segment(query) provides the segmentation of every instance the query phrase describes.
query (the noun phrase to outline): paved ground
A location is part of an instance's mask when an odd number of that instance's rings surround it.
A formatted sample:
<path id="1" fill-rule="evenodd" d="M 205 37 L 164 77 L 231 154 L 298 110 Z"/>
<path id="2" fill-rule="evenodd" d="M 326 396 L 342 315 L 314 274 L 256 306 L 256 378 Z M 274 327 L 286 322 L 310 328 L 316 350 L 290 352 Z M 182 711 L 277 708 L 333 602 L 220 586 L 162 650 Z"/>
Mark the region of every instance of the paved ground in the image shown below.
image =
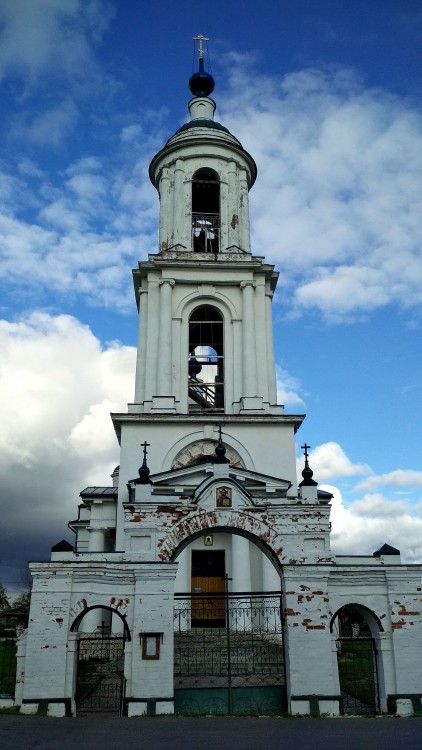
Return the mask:
<path id="1" fill-rule="evenodd" d="M 0 749 L 5 750 L 130 750 L 168 750 L 285 750 L 398 750 L 422 750 L 422 718 L 369 718 L 310 719 L 210 717 L 202 718 L 163 717 L 122 719 L 106 717 L 62 719 L 7 715 L 0 715 Z"/>

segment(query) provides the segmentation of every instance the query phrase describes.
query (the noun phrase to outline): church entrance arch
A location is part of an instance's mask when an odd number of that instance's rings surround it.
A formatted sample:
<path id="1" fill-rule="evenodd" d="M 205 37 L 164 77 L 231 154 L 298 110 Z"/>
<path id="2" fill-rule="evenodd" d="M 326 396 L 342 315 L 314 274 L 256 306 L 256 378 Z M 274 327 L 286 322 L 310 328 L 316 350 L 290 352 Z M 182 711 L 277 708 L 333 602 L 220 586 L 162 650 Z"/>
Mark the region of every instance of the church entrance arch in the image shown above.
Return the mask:
<path id="1" fill-rule="evenodd" d="M 375 714 L 379 709 L 379 692 L 377 662 L 377 653 L 374 636 L 383 628 L 378 618 L 367 608 L 358 604 L 349 604 L 342 607 L 332 618 L 331 627 L 336 636 L 338 670 L 343 712 L 366 715 Z"/>
<path id="2" fill-rule="evenodd" d="M 85 609 L 72 624 L 71 631 L 79 631 L 77 662 L 76 687 L 75 699 L 77 715 L 85 715 L 102 713 L 122 715 L 124 699 L 124 658 L 125 642 L 130 640 L 130 633 L 125 619 L 118 611 L 109 607 L 96 606 Z M 84 621 L 90 621 L 90 632 L 84 627 Z"/>
<path id="3" fill-rule="evenodd" d="M 174 669 L 175 711 L 185 713 L 261 714 L 283 712 L 287 709 L 280 574 L 263 553 L 263 542 L 249 533 L 228 527 L 214 527 L 193 535 L 175 550 L 172 559 L 180 559 L 183 576 L 177 579 L 174 612 Z M 272 588 L 265 588 L 262 575 L 258 578 L 251 576 L 250 571 L 259 566 L 268 566 L 273 571 Z"/>

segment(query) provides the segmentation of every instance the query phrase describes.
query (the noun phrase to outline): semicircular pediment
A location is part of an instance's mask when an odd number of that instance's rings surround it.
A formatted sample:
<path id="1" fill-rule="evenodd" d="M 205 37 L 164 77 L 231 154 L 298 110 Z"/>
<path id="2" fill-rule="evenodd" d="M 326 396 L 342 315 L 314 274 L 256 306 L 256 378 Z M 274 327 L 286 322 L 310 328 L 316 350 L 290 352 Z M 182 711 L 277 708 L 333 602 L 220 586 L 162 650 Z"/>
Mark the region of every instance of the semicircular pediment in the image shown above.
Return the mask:
<path id="1" fill-rule="evenodd" d="M 197 464 L 205 463 L 215 456 L 216 441 L 209 439 L 203 439 L 192 443 L 179 451 L 173 460 L 171 468 L 174 469 L 191 466 Z M 225 443 L 226 451 L 226 456 L 229 460 L 231 466 L 237 468 L 245 468 L 245 465 L 237 451 Z"/>

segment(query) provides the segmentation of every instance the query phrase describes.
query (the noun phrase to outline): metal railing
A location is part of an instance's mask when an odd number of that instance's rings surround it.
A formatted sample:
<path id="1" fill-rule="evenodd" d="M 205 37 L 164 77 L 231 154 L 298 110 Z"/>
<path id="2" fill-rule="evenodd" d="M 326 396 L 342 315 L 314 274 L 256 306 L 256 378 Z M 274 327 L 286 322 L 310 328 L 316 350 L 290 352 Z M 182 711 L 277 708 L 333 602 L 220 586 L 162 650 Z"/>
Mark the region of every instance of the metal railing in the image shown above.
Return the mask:
<path id="1" fill-rule="evenodd" d="M 208 252 L 217 253 L 219 250 L 220 214 L 207 214 L 194 212 L 192 215 L 192 232 L 193 250 L 197 252 Z"/>

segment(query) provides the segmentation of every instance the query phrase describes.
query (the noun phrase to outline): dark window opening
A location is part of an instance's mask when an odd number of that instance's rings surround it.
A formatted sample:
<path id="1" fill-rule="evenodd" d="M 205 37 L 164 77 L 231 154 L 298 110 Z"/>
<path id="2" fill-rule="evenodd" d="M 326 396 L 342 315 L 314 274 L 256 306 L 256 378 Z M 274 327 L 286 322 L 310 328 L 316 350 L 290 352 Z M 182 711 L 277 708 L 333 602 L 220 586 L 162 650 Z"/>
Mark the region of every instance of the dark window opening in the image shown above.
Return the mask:
<path id="1" fill-rule="evenodd" d="M 224 406 L 224 357 L 223 334 L 223 318 L 217 309 L 207 305 L 196 309 L 191 315 L 189 323 L 189 351 L 188 374 L 188 390 L 191 401 L 190 411 L 207 410 L 222 410 Z"/>
<path id="2" fill-rule="evenodd" d="M 220 186 L 218 176 L 213 170 L 205 168 L 195 173 L 192 183 L 192 227 L 193 249 L 196 252 L 208 252 L 217 253 L 219 249 L 220 215 Z"/>

